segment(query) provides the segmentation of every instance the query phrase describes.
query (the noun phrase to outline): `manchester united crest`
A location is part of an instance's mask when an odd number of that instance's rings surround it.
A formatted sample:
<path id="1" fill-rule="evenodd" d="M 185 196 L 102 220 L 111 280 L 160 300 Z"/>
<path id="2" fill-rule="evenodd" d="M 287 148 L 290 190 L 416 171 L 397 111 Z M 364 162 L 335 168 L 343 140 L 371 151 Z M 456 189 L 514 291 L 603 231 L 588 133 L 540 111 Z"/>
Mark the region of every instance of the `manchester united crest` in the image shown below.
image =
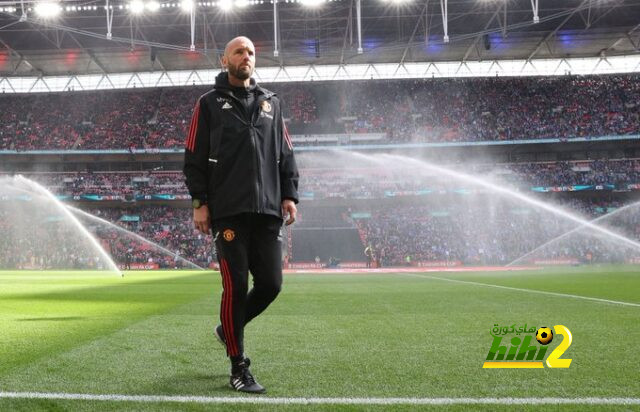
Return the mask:
<path id="1" fill-rule="evenodd" d="M 267 101 L 263 101 L 261 104 L 262 109 L 263 111 L 268 113 L 269 112 L 272 110 L 271 104 Z"/>
<path id="2" fill-rule="evenodd" d="M 234 231 L 230 229 L 227 229 L 223 231 L 223 236 L 224 240 L 229 242 L 233 240 L 235 237 L 235 233 Z"/>

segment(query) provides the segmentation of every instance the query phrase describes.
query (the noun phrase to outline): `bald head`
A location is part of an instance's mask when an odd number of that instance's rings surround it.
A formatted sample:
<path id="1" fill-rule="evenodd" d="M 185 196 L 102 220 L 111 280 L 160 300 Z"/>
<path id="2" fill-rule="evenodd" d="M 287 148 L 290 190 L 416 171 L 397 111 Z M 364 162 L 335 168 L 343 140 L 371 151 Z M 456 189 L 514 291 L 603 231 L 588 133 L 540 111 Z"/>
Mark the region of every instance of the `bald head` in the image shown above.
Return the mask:
<path id="1" fill-rule="evenodd" d="M 231 51 L 232 50 L 237 47 L 250 47 L 255 53 L 255 48 L 251 40 L 244 36 L 238 36 L 229 41 L 225 46 L 224 55 L 228 56 Z"/>
<path id="2" fill-rule="evenodd" d="M 248 37 L 240 36 L 233 39 L 227 43 L 222 61 L 223 66 L 226 67 L 229 74 L 229 81 L 232 85 L 240 87 L 248 87 L 250 83 L 250 78 L 253 73 L 255 65 L 255 48 L 252 42 Z"/>

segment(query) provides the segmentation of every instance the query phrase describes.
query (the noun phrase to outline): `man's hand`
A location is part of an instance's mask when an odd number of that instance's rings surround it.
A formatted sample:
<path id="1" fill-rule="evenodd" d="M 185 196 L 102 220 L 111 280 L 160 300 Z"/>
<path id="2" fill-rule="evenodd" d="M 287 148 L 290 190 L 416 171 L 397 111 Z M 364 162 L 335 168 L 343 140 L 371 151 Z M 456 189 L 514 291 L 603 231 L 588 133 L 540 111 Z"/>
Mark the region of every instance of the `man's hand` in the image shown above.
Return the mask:
<path id="1" fill-rule="evenodd" d="M 210 219 L 209 210 L 206 205 L 193 210 L 193 216 L 194 224 L 195 228 L 204 234 L 209 234 L 210 230 Z"/>
<path id="2" fill-rule="evenodd" d="M 282 201 L 282 215 L 286 220 L 285 225 L 289 225 L 296 221 L 297 209 L 295 203 L 291 199 L 286 199 Z"/>

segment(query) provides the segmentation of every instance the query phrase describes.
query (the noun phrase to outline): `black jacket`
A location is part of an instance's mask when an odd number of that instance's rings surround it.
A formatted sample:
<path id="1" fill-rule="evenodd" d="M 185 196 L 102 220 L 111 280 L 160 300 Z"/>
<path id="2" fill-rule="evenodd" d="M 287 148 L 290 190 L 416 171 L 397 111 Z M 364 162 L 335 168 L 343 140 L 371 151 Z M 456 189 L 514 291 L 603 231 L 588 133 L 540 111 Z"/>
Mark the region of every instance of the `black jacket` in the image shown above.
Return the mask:
<path id="1" fill-rule="evenodd" d="M 284 124 L 279 100 L 274 93 L 252 83 L 255 87 L 256 101 L 254 113 L 247 113 L 242 104 L 234 95 L 226 73 L 220 73 L 212 90 L 200 97 L 195 107 L 186 144 L 184 168 L 186 183 L 192 198 L 208 202 L 213 220 L 247 212 L 266 214 L 282 217 L 281 205 L 282 199 L 290 199 L 298 203 L 298 172 L 289 135 Z"/>

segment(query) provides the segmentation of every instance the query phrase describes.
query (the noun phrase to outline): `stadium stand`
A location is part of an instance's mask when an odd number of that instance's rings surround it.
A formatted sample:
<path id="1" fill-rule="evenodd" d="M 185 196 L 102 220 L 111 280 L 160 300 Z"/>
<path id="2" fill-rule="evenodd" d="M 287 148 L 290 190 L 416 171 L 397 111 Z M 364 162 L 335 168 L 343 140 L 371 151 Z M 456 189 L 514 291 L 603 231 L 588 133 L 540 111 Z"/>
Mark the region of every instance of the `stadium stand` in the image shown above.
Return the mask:
<path id="1" fill-rule="evenodd" d="M 342 84 L 330 83 L 264 84 L 278 93 L 285 102 L 285 115 L 295 142 L 300 145 L 339 144 L 345 139 L 352 145 L 370 141 L 349 137 L 371 135 L 373 140 L 388 143 L 502 141 L 553 138 L 566 139 L 581 137 L 621 136 L 640 133 L 640 82 L 637 75 L 543 78 L 435 79 L 384 81 L 362 81 Z M 209 87 L 190 87 L 92 92 L 73 92 L 27 95 L 3 95 L 0 99 L 0 120 L 5 127 L 0 132 L 0 150 L 41 150 L 182 149 L 194 102 Z"/>
<path id="2" fill-rule="evenodd" d="M 393 204 L 387 206 L 365 207 L 370 217 L 355 220 L 367 244 L 371 244 L 380 256 L 383 266 L 407 266 L 407 255 L 414 262 L 442 262 L 442 266 L 453 264 L 480 265 L 505 265 L 570 230 L 565 219 L 550 215 L 534 208 L 520 207 L 511 203 L 492 204 L 492 213 L 487 213 L 487 208 L 471 206 L 466 202 L 458 200 L 438 207 L 432 204 L 404 205 Z M 576 259 L 583 261 L 591 252 L 599 262 L 624 261 L 624 254 L 630 252 L 623 248 L 613 249 L 603 248 L 590 237 L 583 233 L 541 251 L 537 258 L 554 259 Z M 569 198 L 562 206 L 590 219 L 596 218 L 619 207 L 618 202 L 586 201 L 578 202 Z M 637 239 L 639 232 L 638 220 L 632 215 L 624 215 L 624 224 L 629 230 L 631 237 Z M 598 248 L 603 250 L 595 254 Z"/>
<path id="3" fill-rule="evenodd" d="M 467 207 L 468 199 L 451 189 L 460 187 L 446 180 L 427 182 L 399 178 L 398 170 L 406 176 L 411 172 L 400 166 L 397 171 L 374 171 L 370 169 L 354 168 L 341 171 L 334 169 L 302 169 L 301 186 L 306 194 L 297 225 L 290 232 L 288 262 L 314 262 L 317 256 L 325 266 L 331 257 L 343 262 L 364 261 L 363 248 L 371 243 L 379 265 L 399 266 L 419 262 L 440 262 L 444 264 L 504 264 L 561 233 L 562 222 L 553 220 L 533 231 L 525 228 L 535 226 L 541 219 L 538 213 L 517 214 L 519 210 L 512 204 L 505 204 L 491 215 L 495 220 L 487 221 L 481 208 Z M 25 176 L 41 183 L 61 198 L 81 202 L 89 212 L 140 235 L 201 266 L 209 266 L 216 260 L 211 255 L 211 239 L 198 234 L 191 225 L 191 210 L 184 205 L 188 196 L 180 171 L 158 171 L 154 172 L 100 172 L 32 173 Z M 623 189 L 638 188 L 640 161 L 633 159 L 620 160 L 470 165 L 467 173 L 493 175 L 532 192 L 543 191 L 573 193 L 584 188 L 609 185 Z M 127 256 L 134 265 L 169 268 L 184 266 L 180 261 L 104 226 L 90 223 L 107 249 L 122 263 Z M 8 238 L 2 238 L 6 262 L 15 267 L 79 265 L 77 256 L 37 255 L 42 248 L 11 244 Z M 567 196 L 559 200 L 567 207 L 583 216 L 594 218 L 621 207 L 624 203 L 614 197 L 590 195 L 583 200 Z M 578 242 L 569 247 L 551 250 L 547 257 L 557 259 L 589 255 L 589 242 Z M 640 238 L 640 225 L 633 219 L 625 223 L 633 238 Z M 614 259 L 608 251 L 597 256 L 601 260 Z M 3 216 L 2 224 L 7 227 L 10 217 Z M 52 237 L 40 237 L 55 242 L 55 230 Z M 439 188 L 434 191 L 424 191 L 425 187 Z M 16 253 L 17 246 L 27 253 Z"/>
<path id="4" fill-rule="evenodd" d="M 500 164 L 482 164 L 465 166 L 468 174 L 481 174 L 523 189 L 587 185 L 613 185 L 620 189 L 640 183 L 640 159 L 621 159 L 617 160 L 594 160 Z M 408 167 L 399 167 L 388 170 L 379 170 L 368 168 L 322 169 L 303 169 L 300 185 L 303 190 L 302 197 L 317 199 L 343 198 L 350 199 L 382 198 L 391 196 L 414 195 L 421 190 L 452 187 L 449 181 L 440 179 L 405 179 L 413 173 Z M 161 195 L 184 196 L 188 194 L 181 171 L 147 171 L 143 172 L 62 172 L 24 173 L 25 176 L 44 185 L 57 195 L 66 196 L 94 195 L 127 197 L 137 196 L 144 200 L 145 195 Z"/>
<path id="5" fill-rule="evenodd" d="M 0 178 L 18 172 L 44 185 L 62 200 L 74 202 L 93 214 L 144 237 L 205 268 L 215 263 L 210 239 L 193 230 L 184 178 L 177 165 L 195 101 L 208 87 L 167 88 L 18 95 L 0 95 L 0 150 L 16 151 L 27 160 L 0 173 Z M 324 145 L 381 143 L 402 150 L 402 143 L 466 143 L 513 142 L 517 152 L 522 140 L 561 139 L 560 145 L 570 145 L 564 141 L 578 136 L 594 142 L 640 133 L 640 84 L 638 75 L 538 78 L 441 79 L 273 84 L 267 85 L 285 100 L 285 115 L 296 145 L 322 150 Z M 301 201 L 299 222 L 286 232 L 287 263 L 322 266 L 365 262 L 364 247 L 372 245 L 378 265 L 460 264 L 471 265 L 505 264 L 567 229 L 566 222 L 551 218 L 530 236 L 526 228 L 540 223 L 539 212 L 525 212 L 512 204 L 497 203 L 489 221 L 480 208 L 468 206 L 469 198 L 486 199 L 482 190 L 443 177 L 415 174 L 407 164 L 381 168 L 353 165 L 315 165 L 307 159 L 331 155 L 299 152 Z M 582 147 L 551 158 L 507 157 L 505 162 L 461 158 L 451 167 L 471 175 L 482 176 L 547 201 L 551 200 L 587 218 L 597 218 L 631 203 L 640 187 L 640 151 L 606 148 L 599 154 Z M 173 268 L 185 266 L 184 262 L 106 226 L 86 222 L 119 263 L 143 267 Z M 16 243 L 0 237 L 0 262 L 11 267 L 85 267 L 95 264 L 71 253 L 47 254 L 30 242 Z M 583 238 L 543 253 L 542 258 L 569 261 L 627 261 L 636 257 L 624 250 L 593 250 L 593 244 Z M 43 164 L 34 169 L 28 168 L 33 150 L 60 150 L 63 156 L 50 170 Z M 631 215 L 618 222 L 634 240 L 640 238 L 640 224 Z M 47 233 L 41 233 L 42 242 L 54 242 L 64 229 L 49 221 Z M 65 156 L 79 150 L 106 150 L 87 159 Z M 137 164 L 136 150 L 143 149 L 156 167 Z M 12 222 L 9 215 L 0 213 L 0 229 L 7 231 Z M 170 164 L 155 149 L 175 149 Z M 117 149 L 132 152 L 110 160 L 108 151 Z"/>
<path id="6" fill-rule="evenodd" d="M 316 255 L 325 266 L 332 257 L 342 262 L 364 262 L 364 245 L 372 244 L 379 266 L 403 266 L 412 264 L 437 263 L 441 265 L 504 265 L 571 228 L 564 219 L 544 214 L 534 208 L 523 208 L 507 202 L 495 204 L 490 215 L 482 207 L 469 207 L 469 200 L 452 202 L 440 199 L 410 203 L 394 201 L 382 203 L 323 207 L 311 206 L 302 209 L 299 226 L 291 229 L 292 246 L 289 251 L 289 262 L 314 262 Z M 164 205 L 117 207 L 97 207 L 93 205 L 88 212 L 160 245 L 174 253 L 204 267 L 210 266 L 213 262 L 211 237 L 202 236 L 193 229 L 190 208 Z M 0 237 L 0 261 L 12 268 L 54 268 L 79 266 L 86 257 L 45 252 L 56 248 L 43 248 L 42 243 L 55 242 L 64 236 L 52 222 L 46 228 L 35 224 L 33 241 L 17 244 L 7 237 Z M 187 266 L 178 259 L 105 225 L 87 220 L 87 224 L 119 263 L 124 264 L 128 253 L 134 267 L 174 268 Z M 591 254 L 595 262 L 624 261 L 635 255 L 623 247 L 603 248 L 587 236 L 575 236 L 555 247 L 546 249 L 538 258 L 555 259 L 584 259 Z M 620 208 L 623 203 L 610 199 L 592 199 L 578 200 L 569 198 L 562 202 L 562 206 L 589 218 L 596 218 Z M 631 238 L 640 239 L 640 220 L 636 212 L 622 215 L 616 226 L 623 227 Z M 0 228 L 7 234 L 12 217 L 0 213 Z"/>

